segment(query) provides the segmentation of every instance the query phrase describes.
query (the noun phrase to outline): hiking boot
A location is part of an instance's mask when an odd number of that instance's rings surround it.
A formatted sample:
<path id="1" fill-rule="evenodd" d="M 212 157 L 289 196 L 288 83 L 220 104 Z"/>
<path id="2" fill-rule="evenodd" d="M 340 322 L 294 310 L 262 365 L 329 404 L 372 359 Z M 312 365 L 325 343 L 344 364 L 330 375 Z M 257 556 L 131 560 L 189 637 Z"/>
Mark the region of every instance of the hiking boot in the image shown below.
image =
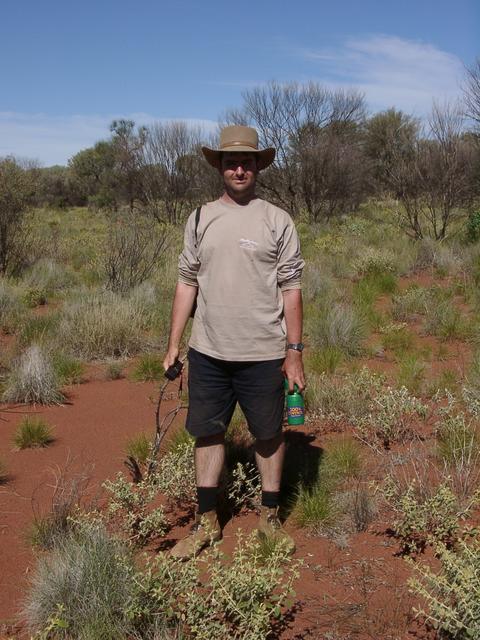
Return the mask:
<path id="1" fill-rule="evenodd" d="M 257 534 L 260 540 L 268 540 L 281 542 L 285 547 L 288 554 L 293 554 L 296 547 L 294 540 L 285 530 L 278 516 L 278 507 L 270 508 L 272 507 L 261 506 L 259 521 L 257 529 Z"/>
<path id="2" fill-rule="evenodd" d="M 196 514 L 194 523 L 189 534 L 178 542 L 170 551 L 170 556 L 181 560 L 187 560 L 197 555 L 206 547 L 221 539 L 222 534 L 216 511 L 211 511 L 201 514 Z"/>

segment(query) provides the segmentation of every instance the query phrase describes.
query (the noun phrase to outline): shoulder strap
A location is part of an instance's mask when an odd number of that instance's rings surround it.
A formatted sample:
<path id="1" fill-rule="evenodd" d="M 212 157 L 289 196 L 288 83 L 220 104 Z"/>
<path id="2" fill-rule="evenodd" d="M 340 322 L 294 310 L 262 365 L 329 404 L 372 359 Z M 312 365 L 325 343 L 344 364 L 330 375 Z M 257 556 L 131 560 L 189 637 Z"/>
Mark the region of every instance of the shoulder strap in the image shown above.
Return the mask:
<path id="1" fill-rule="evenodd" d="M 197 207 L 195 215 L 195 246 L 197 246 L 198 239 L 197 238 L 197 234 L 200 217 L 201 208 L 203 208 L 200 206 L 198 207 Z"/>

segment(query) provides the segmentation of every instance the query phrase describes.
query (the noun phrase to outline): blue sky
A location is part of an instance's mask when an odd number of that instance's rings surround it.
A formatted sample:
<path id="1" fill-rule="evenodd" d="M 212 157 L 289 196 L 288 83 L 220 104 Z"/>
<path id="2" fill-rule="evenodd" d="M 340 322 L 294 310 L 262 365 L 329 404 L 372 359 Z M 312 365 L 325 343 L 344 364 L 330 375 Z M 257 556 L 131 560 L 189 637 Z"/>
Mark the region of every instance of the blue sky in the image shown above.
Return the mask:
<path id="1" fill-rule="evenodd" d="M 44 165 L 66 162 L 74 153 L 108 136 L 108 125 L 114 117 L 130 117 L 139 123 L 173 119 L 184 119 L 202 123 L 208 128 L 226 108 L 240 106 L 242 90 L 271 81 L 317 81 L 333 87 L 356 87 L 363 91 L 372 112 L 393 106 L 422 117 L 429 110 L 433 99 L 452 100 L 459 96 L 464 64 L 471 65 L 480 50 L 480 3 L 476 0 L 406 0 L 285 1 L 259 0 L 255 3 L 181 0 L 177 2 L 86 0 L 80 2 L 48 0 L 3 0 L 0 23 L 0 156 L 10 154 L 37 159 Z"/>

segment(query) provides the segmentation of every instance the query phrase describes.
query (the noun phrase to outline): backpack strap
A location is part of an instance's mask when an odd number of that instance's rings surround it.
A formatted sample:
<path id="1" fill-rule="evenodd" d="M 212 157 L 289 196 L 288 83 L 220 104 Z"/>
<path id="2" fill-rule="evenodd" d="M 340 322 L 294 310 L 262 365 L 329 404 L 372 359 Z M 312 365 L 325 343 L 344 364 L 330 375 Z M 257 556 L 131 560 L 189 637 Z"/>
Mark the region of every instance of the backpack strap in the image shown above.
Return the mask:
<path id="1" fill-rule="evenodd" d="M 201 208 L 203 208 L 200 206 L 198 207 L 197 207 L 195 215 L 195 247 L 199 246 L 198 245 L 198 241 L 197 234 L 200 217 Z"/>

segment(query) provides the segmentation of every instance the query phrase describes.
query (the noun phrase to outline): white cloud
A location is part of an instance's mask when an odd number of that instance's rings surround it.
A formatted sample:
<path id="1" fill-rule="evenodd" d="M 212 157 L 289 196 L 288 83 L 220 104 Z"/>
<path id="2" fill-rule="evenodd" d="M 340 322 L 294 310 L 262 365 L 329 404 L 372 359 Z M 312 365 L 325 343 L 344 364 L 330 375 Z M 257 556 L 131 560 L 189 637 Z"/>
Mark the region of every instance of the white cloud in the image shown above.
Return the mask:
<path id="1" fill-rule="evenodd" d="M 462 62 L 458 57 L 427 43 L 403 39 L 395 36 L 375 35 L 369 37 L 348 39 L 342 46 L 334 50 L 300 51 L 302 57 L 321 66 L 325 82 L 333 86 L 354 86 L 365 93 L 369 106 L 375 110 L 382 109 L 392 106 L 421 116 L 430 111 L 433 100 L 448 101 L 457 99 L 461 95 L 460 84 L 464 72 Z"/>
<path id="2" fill-rule="evenodd" d="M 145 113 L 102 115 L 87 115 L 53 116 L 42 114 L 33 114 L 9 112 L 0 112 L 0 157 L 10 155 L 38 160 L 42 165 L 66 164 L 68 159 L 84 148 L 92 146 L 95 142 L 109 137 L 109 126 L 114 119 L 124 118 L 133 120 L 139 125 L 147 125 L 157 121 L 165 122 L 169 119 L 161 119 Z M 187 123 L 200 126 L 208 132 L 214 131 L 217 123 L 207 120 L 183 119 Z"/>

